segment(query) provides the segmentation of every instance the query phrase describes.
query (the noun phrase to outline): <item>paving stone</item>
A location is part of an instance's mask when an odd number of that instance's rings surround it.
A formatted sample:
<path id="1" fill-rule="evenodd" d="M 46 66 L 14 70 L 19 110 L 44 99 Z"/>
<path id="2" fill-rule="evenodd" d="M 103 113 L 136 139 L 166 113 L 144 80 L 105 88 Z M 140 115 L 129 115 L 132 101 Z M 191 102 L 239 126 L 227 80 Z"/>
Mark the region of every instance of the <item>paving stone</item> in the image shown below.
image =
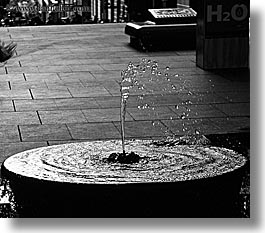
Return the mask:
<path id="1" fill-rule="evenodd" d="M 33 81 L 38 82 L 42 81 L 53 80 L 55 81 L 60 80 L 60 79 L 57 73 L 51 73 L 48 72 L 44 73 L 26 73 L 25 76 L 26 80 L 29 81 Z"/>
<path id="2" fill-rule="evenodd" d="M 0 67 L 0 75 L 6 74 L 6 72 L 5 67 Z"/>
<path id="3" fill-rule="evenodd" d="M 181 61 L 177 61 L 179 62 L 175 62 L 170 66 L 168 67 L 177 68 L 194 68 L 196 66 L 193 62 Z"/>
<path id="4" fill-rule="evenodd" d="M 102 64 L 100 65 L 104 70 L 109 71 L 116 71 L 114 70 L 120 71 L 126 69 L 127 66 L 123 64 Z"/>
<path id="5" fill-rule="evenodd" d="M 9 84 L 8 81 L 0 81 L 0 92 L 3 90 L 10 90 Z"/>
<path id="6" fill-rule="evenodd" d="M 104 46 L 99 46 L 91 47 L 83 49 L 77 49 L 75 48 L 70 50 L 74 53 L 77 53 L 84 52 L 85 49 L 85 52 L 102 52 L 106 51 L 106 49 L 109 51 L 130 51 L 133 49 L 129 47 L 119 46 L 105 48 L 107 47 L 103 45 Z M 104 58 L 104 64 L 105 62 L 106 58 L 105 60 Z M 89 36 L 88 33 L 87 36 Z"/>
<path id="7" fill-rule="evenodd" d="M 250 90 L 250 83 L 242 82 L 230 82 L 229 85 L 221 83 L 217 83 L 215 84 L 216 92 L 220 93 L 221 92 L 248 92 L 249 94 Z"/>
<path id="8" fill-rule="evenodd" d="M 1 100 L 0 98 L 0 112 L 4 112 L 11 111 L 11 112 L 15 110 L 14 109 L 13 104 L 11 100 Z"/>
<path id="9" fill-rule="evenodd" d="M 31 99 L 31 96 L 29 90 L 25 89 L 23 91 L 23 89 L 21 90 L 4 90 L 0 92 L 0 99 Z"/>
<path id="10" fill-rule="evenodd" d="M 16 125 L 0 125 L 0 141 L 1 143 L 8 142 L 19 142 L 20 140 L 18 128 Z"/>
<path id="11" fill-rule="evenodd" d="M 195 75 L 204 75 L 208 74 L 211 75 L 212 73 L 213 72 L 203 70 L 195 66 L 197 65 L 194 63 L 194 67 L 185 68 L 185 67 L 174 68 L 174 66 L 171 70 L 171 72 L 175 73 L 176 74 L 184 76 Z"/>
<path id="12" fill-rule="evenodd" d="M 131 58 L 127 57 L 129 58 L 121 58 L 117 57 L 119 58 L 107 58 L 95 59 L 91 58 L 87 59 L 80 59 L 81 64 L 118 64 L 116 63 L 120 64 L 124 64 L 124 67 L 126 67 L 131 60 Z M 114 50 L 118 49 L 116 47 L 114 48 L 108 48 L 109 49 L 116 49 Z M 97 48 L 92 48 L 97 50 L 99 49 Z M 102 49 L 106 49 L 106 48 L 102 48 Z"/>
<path id="13" fill-rule="evenodd" d="M 208 119 L 186 119 L 182 120 L 176 119 L 178 120 L 162 120 L 162 121 L 170 131 L 171 132 L 175 135 L 183 136 L 184 135 L 194 135 L 196 130 L 198 132 L 200 132 L 202 134 L 210 134 L 215 133 L 218 128 L 213 122 Z"/>
<path id="14" fill-rule="evenodd" d="M 61 66 L 54 65 L 52 66 L 39 66 L 38 69 L 40 73 L 50 73 L 65 72 L 70 72 L 72 71 L 70 67 L 69 66 L 65 66 L 61 65 Z"/>
<path id="15" fill-rule="evenodd" d="M 58 81 L 60 80 L 53 81 L 55 80 L 51 81 L 45 81 L 45 82 L 48 87 L 48 89 L 59 89 L 76 88 L 82 88 L 84 87 L 81 82 L 81 81 L 77 79 L 78 80 L 64 80 L 64 81 L 62 80 Z"/>
<path id="16" fill-rule="evenodd" d="M 28 81 L 23 80 L 19 81 L 11 81 L 10 84 L 11 90 L 17 90 L 28 89 L 41 88 L 46 89 L 47 87 L 46 82 L 45 84 L 44 80 L 32 81 Z"/>
<path id="17" fill-rule="evenodd" d="M 83 109 L 98 108 L 100 107 L 96 100 L 97 99 L 91 98 L 67 98 L 63 99 L 56 99 L 54 100 L 58 109 L 62 110 L 63 109 Z"/>
<path id="18" fill-rule="evenodd" d="M 190 84 L 190 85 L 186 87 L 191 91 L 195 92 L 198 90 L 201 92 L 208 92 L 223 93 L 223 92 L 227 93 L 231 93 L 236 92 L 239 90 L 243 91 L 245 88 L 247 93 L 248 91 L 249 93 L 249 89 L 247 87 L 243 87 L 241 90 L 236 84 L 235 86 L 232 82 L 224 84 L 225 83 L 217 83 L 213 82 L 210 84 L 211 83 L 204 84 L 206 85 L 200 84 Z"/>
<path id="19" fill-rule="evenodd" d="M 125 137 L 128 138 L 154 138 L 161 137 L 165 136 L 167 129 L 164 125 L 159 122 L 161 121 L 133 121 L 135 122 L 127 121 L 129 122 L 125 122 Z M 115 122 L 116 127 L 120 130 L 120 124 L 119 122 Z"/>
<path id="20" fill-rule="evenodd" d="M 39 99 L 56 98 L 71 98 L 72 96 L 68 89 L 67 88 L 63 89 L 43 89 L 39 88 L 37 89 L 33 89 L 31 90 L 34 99 Z"/>
<path id="21" fill-rule="evenodd" d="M 58 73 L 58 77 L 59 76 L 61 80 L 65 81 L 72 80 L 80 80 L 80 81 L 84 80 L 95 81 L 95 77 L 89 72 L 73 72 L 71 73 Z"/>
<path id="22" fill-rule="evenodd" d="M 20 67 L 21 66 L 19 62 L 20 61 L 16 59 L 16 56 L 12 57 L 15 59 L 9 60 L 8 61 L 5 65 L 5 67 L 11 67 L 9 66 L 14 67 L 15 66 Z"/>
<path id="23" fill-rule="evenodd" d="M 112 80 L 96 81 L 95 79 L 93 80 L 81 80 L 82 85 L 87 88 L 90 87 L 104 87 L 107 91 L 113 95 L 120 95 L 120 86 L 118 82 L 114 80 Z"/>
<path id="24" fill-rule="evenodd" d="M 9 74 L 20 73 L 18 74 L 25 73 L 39 73 L 39 71 L 38 67 L 31 66 L 27 66 L 21 67 L 13 66 L 11 67 L 12 66 L 5 68 L 7 69 L 7 73 Z"/>
<path id="25" fill-rule="evenodd" d="M 160 54 L 160 56 L 158 56 L 157 52 L 152 53 L 154 54 L 149 54 L 148 60 L 149 59 L 154 60 L 158 62 L 161 66 L 168 66 L 171 68 L 175 67 L 175 63 L 178 62 L 182 62 L 184 61 L 189 63 L 192 60 L 196 59 L 196 55 L 189 55 L 181 56 L 176 53 L 178 52 L 171 52 L 171 54 L 167 54 L 170 56 L 170 60 L 169 60 L 168 56 L 163 55 L 163 53 L 166 51 L 161 51 Z M 170 65 L 169 64 L 170 61 Z"/>
<path id="26" fill-rule="evenodd" d="M 82 110 L 88 122 L 105 122 L 120 121 L 120 108 L 112 108 L 106 109 L 106 108 L 104 109 L 90 109 Z M 126 120 L 131 121 L 134 119 L 129 115 L 127 113 L 126 118 Z"/>
<path id="27" fill-rule="evenodd" d="M 134 106 L 142 106 L 145 104 L 147 104 L 151 106 L 165 106 L 174 105 L 181 103 L 181 101 L 178 95 L 168 94 L 164 95 L 149 95 L 131 96 L 129 97 L 128 104 L 130 104 L 133 102 L 135 102 Z"/>
<path id="28" fill-rule="evenodd" d="M 66 48 L 56 48 L 58 49 L 50 48 L 45 48 L 45 50 L 40 50 L 40 52 L 39 50 L 40 54 L 62 54 L 66 55 L 66 56 L 71 54 L 72 53 L 70 49 Z"/>
<path id="29" fill-rule="evenodd" d="M 87 124 L 67 124 L 68 127 L 73 138 L 74 139 L 79 139 L 96 140 L 115 139 L 120 138 L 120 134 L 117 128 L 111 123 L 99 123 L 101 124 L 93 123 L 89 123 Z"/>
<path id="30" fill-rule="evenodd" d="M 104 87 L 98 86 L 96 87 L 78 88 L 68 88 L 69 91 L 73 97 L 95 97 L 103 95 L 108 96 L 110 96 L 110 94 Z"/>
<path id="31" fill-rule="evenodd" d="M 12 74 L 1 74 L 0 72 L 0 80 L 3 81 L 7 81 L 5 82 L 12 81 L 24 81 L 25 79 L 24 80 L 24 75 L 22 73 Z"/>
<path id="32" fill-rule="evenodd" d="M 109 81 L 103 81 L 105 82 L 96 81 L 95 79 L 93 80 L 88 80 L 84 79 L 79 81 L 82 83 L 83 87 L 84 89 L 84 87 L 87 88 L 97 87 L 101 87 L 106 84 L 104 83 L 106 82 L 111 82 Z"/>
<path id="33" fill-rule="evenodd" d="M 225 114 L 221 111 L 210 105 L 198 105 L 188 104 L 186 105 L 182 105 L 178 107 L 176 105 L 175 107 L 171 106 L 169 108 L 176 113 L 176 114 L 180 119 L 191 118 L 203 118 L 222 117 L 226 117 L 226 114 Z"/>
<path id="34" fill-rule="evenodd" d="M 104 53 L 104 51 L 100 52 L 91 52 L 87 54 L 87 57 L 90 58 L 108 58 L 125 57 L 146 57 L 146 55 L 136 51 L 120 51 L 118 54 L 117 51 L 107 51 L 107 49 Z"/>
<path id="35" fill-rule="evenodd" d="M 24 61 L 20 61 L 20 63 L 22 67 L 27 66 L 32 66 L 30 65 L 37 67 L 45 65 L 50 65 L 55 64 L 50 60 L 22 60 Z"/>
<path id="36" fill-rule="evenodd" d="M 98 103 L 100 107 L 105 108 L 118 108 L 120 107 L 120 103 L 121 97 L 119 96 L 100 96 L 96 98 L 95 98 L 97 103 Z"/>
<path id="37" fill-rule="evenodd" d="M 249 132 L 250 128 L 250 118 L 246 117 L 229 117 L 225 118 L 213 118 L 209 120 L 214 123 L 214 125 L 218 128 L 217 131 L 219 133 L 224 133 L 235 132 L 237 133 L 247 131 L 245 132 Z"/>
<path id="38" fill-rule="evenodd" d="M 118 84 L 114 84 L 116 85 L 106 83 L 106 84 L 103 85 L 106 90 L 112 95 L 120 95 L 120 86 Z"/>
<path id="39" fill-rule="evenodd" d="M 87 71 L 100 71 L 104 69 L 100 66 L 96 64 L 91 64 L 93 65 L 69 65 L 70 69 L 74 72 Z"/>
<path id="40" fill-rule="evenodd" d="M 91 72 L 91 73 L 94 77 L 95 79 L 99 81 L 110 80 L 116 80 L 120 81 L 121 79 L 121 71 L 105 71 L 103 72 Z"/>
<path id="41" fill-rule="evenodd" d="M 40 124 L 40 122 L 36 112 L 0 112 L 0 116 L 1 122 L 0 120 L 0 125 L 12 125 L 29 124 Z"/>
<path id="42" fill-rule="evenodd" d="M 209 74 L 191 75 L 185 75 L 185 74 L 182 76 L 180 76 L 175 79 L 178 80 L 178 79 L 184 81 L 183 83 L 186 87 L 203 88 L 203 87 L 207 88 L 222 87 L 227 87 L 227 88 L 233 84 L 232 82 L 217 75 L 213 74 Z"/>
<path id="43" fill-rule="evenodd" d="M 226 100 L 226 101 L 235 103 L 237 102 L 241 102 L 250 103 L 250 91 L 243 91 L 239 90 L 241 91 L 227 92 L 221 92 L 215 93 L 219 96 L 220 96 Z"/>
<path id="44" fill-rule="evenodd" d="M 81 110 L 59 110 L 55 111 L 39 111 L 40 118 L 42 123 L 45 124 L 55 124 L 74 123 L 87 122 L 87 121 Z"/>
<path id="45" fill-rule="evenodd" d="M 29 141 L 33 142 L 34 141 L 39 141 L 58 140 L 70 140 L 71 136 L 65 124 L 54 124 L 48 125 L 50 124 L 45 124 L 43 125 L 19 125 L 22 137 L 22 141 Z"/>
<path id="46" fill-rule="evenodd" d="M 165 119 L 173 119 L 178 118 L 178 115 L 173 111 L 166 107 L 153 107 L 151 106 L 147 108 L 146 109 L 144 104 L 143 106 L 139 106 L 142 108 L 127 108 L 127 112 L 136 120 L 146 120 Z"/>
<path id="47" fill-rule="evenodd" d="M 231 103 L 229 104 L 218 104 L 214 105 L 216 108 L 223 112 L 228 116 L 250 116 L 250 105 L 246 103 Z"/>
<path id="48" fill-rule="evenodd" d="M 14 103 L 16 111 L 31 111 L 48 110 L 54 110 L 58 109 L 54 99 L 43 99 L 25 100 L 21 100 L 17 99 L 19 100 L 14 100 Z"/>
<path id="49" fill-rule="evenodd" d="M 214 93 L 207 93 L 201 92 L 203 93 L 192 93 L 194 94 L 188 93 L 178 93 L 177 96 L 180 100 L 181 99 L 180 103 L 183 104 L 187 103 L 196 104 L 203 104 L 220 103 L 226 103 L 229 101 L 225 99 L 225 98 Z"/>

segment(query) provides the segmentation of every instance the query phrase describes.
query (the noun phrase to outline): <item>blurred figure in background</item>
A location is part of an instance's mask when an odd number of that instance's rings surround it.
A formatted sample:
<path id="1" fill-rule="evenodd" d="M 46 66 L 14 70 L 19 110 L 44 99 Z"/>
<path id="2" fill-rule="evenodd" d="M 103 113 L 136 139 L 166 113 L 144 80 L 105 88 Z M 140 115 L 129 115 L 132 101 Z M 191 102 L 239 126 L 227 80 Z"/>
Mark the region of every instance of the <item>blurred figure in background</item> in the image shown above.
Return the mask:
<path id="1" fill-rule="evenodd" d="M 17 45 L 16 43 L 12 42 L 6 45 L 5 43 L 0 40 L 0 63 L 5 62 L 13 56 L 15 52 Z"/>

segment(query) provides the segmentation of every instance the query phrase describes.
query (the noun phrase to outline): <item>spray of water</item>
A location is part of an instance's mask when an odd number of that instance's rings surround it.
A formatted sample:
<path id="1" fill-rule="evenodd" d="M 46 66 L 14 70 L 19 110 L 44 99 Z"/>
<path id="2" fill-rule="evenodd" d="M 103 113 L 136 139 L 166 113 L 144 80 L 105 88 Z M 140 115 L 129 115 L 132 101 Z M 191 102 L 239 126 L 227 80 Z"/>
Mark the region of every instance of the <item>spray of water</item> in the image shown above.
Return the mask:
<path id="1" fill-rule="evenodd" d="M 121 134 L 122 144 L 122 151 L 123 155 L 126 155 L 125 140 L 125 128 L 126 108 L 129 97 L 132 93 L 138 95 L 137 99 L 141 104 L 137 105 L 139 110 L 143 110 L 150 109 L 153 114 L 157 114 L 155 110 L 155 100 L 154 96 L 158 96 L 162 97 L 171 94 L 178 94 L 185 86 L 181 85 L 182 81 L 182 74 L 172 74 L 169 65 L 164 68 L 159 67 L 157 61 L 148 60 L 144 58 L 138 63 L 129 63 L 126 69 L 121 72 L 120 90 L 121 94 L 120 109 Z M 197 128 L 193 128 L 193 132 L 190 131 L 190 125 L 191 123 L 189 118 L 191 111 L 190 106 L 193 102 L 189 99 L 175 105 L 176 111 L 182 111 L 179 118 L 182 122 L 182 129 L 183 137 L 178 137 L 168 128 L 165 133 L 166 138 L 162 140 L 165 142 L 171 142 L 168 144 L 207 144 L 209 143 Z M 152 121 L 153 127 L 157 126 L 156 121 Z M 187 96 L 194 95 L 190 91 Z M 173 117 L 168 118 L 173 121 Z M 145 102 L 147 98 L 149 101 Z M 151 103 L 150 100 L 150 95 L 151 97 Z"/>

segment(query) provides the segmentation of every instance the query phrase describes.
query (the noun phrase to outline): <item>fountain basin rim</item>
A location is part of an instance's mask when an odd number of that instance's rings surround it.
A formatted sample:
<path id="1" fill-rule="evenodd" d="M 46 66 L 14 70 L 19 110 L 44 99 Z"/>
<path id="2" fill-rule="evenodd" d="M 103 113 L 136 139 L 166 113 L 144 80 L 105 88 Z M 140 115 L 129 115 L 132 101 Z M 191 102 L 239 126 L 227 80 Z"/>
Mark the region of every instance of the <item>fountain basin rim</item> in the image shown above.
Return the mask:
<path id="1" fill-rule="evenodd" d="M 155 186 L 164 185 L 162 186 L 170 185 L 193 182 L 195 182 L 199 180 L 202 180 L 202 178 L 171 181 L 163 182 L 163 181 L 141 182 L 134 182 L 130 181 L 124 182 L 95 182 L 91 183 L 79 182 L 81 183 L 75 182 L 75 183 L 67 181 L 61 181 L 46 179 L 39 178 L 27 176 L 20 175 L 8 170 L 2 163 L 1 170 L 2 179 L 6 179 L 7 177 L 7 180 L 14 179 L 17 181 L 26 181 L 27 183 L 31 183 L 48 184 L 57 186 L 58 184 L 63 185 L 85 186 L 88 185 L 91 187 L 104 187 L 104 186 L 108 187 L 113 186 L 113 187 L 132 186 Z M 208 181 L 217 179 L 227 175 L 237 174 L 242 174 L 242 172 L 245 168 L 246 163 L 241 167 L 236 168 L 232 171 L 216 175 L 203 178 L 203 180 L 208 180 Z"/>
<path id="2" fill-rule="evenodd" d="M 16 167 L 12 169 L 13 162 L 27 154 L 27 155 L 36 154 L 37 152 L 49 150 L 66 148 L 71 145 L 75 146 L 80 147 L 94 143 L 104 144 L 104 141 L 94 141 L 92 142 L 70 143 L 32 149 L 27 151 L 21 152 L 10 157 L 5 160 L 2 165 L 2 170 L 6 173 L 12 174 L 17 177 L 25 177 L 31 179 L 35 179 L 41 182 L 49 181 L 50 182 L 56 182 L 73 184 L 74 183 L 78 184 L 101 185 L 117 185 L 140 184 L 146 184 L 148 183 L 153 184 L 166 183 L 196 180 L 198 179 L 215 177 L 238 170 L 246 164 L 247 160 L 246 158 L 231 150 L 225 148 L 213 147 L 204 147 L 188 146 L 188 147 L 192 149 L 197 148 L 211 150 L 219 150 L 224 152 L 229 153 L 240 158 L 240 162 L 233 167 L 218 171 L 213 174 L 204 174 L 202 175 L 194 173 L 193 176 L 188 174 L 187 174 L 182 178 L 178 176 L 182 171 L 178 167 L 174 170 L 175 169 L 168 171 L 172 173 L 177 172 L 175 179 L 163 179 L 159 180 L 155 178 L 153 179 L 144 179 L 142 180 L 134 177 L 131 179 L 127 180 L 122 177 L 116 176 L 114 171 L 114 177 L 106 177 L 101 179 L 90 174 L 82 173 L 76 174 L 70 171 L 62 171 L 61 167 L 53 169 L 62 172 L 54 177 L 47 177 L 45 163 L 40 170 L 43 174 L 39 176 L 36 172 L 31 174 L 27 172 L 20 171 Z M 142 174 L 149 172 L 155 175 L 157 171 L 159 172 L 160 170 L 155 171 L 146 169 L 148 170 L 142 171 Z M 199 167 L 200 164 L 195 164 L 200 173 L 204 172 L 202 168 Z M 69 179 L 64 179 L 61 174 L 67 175 Z M 187 146 L 177 146 L 177 148 L 186 148 Z M 110 140 L 109 142 L 117 142 L 117 140 Z M 144 142 L 151 142 L 151 140 L 144 140 Z M 20 161 L 18 166 L 22 166 L 22 162 Z M 140 172 L 139 171 L 135 171 L 134 175 Z M 172 150 L 172 148 L 165 148 L 168 150 Z M 75 175 L 75 177 L 70 177 L 71 175 Z M 131 178 L 127 176 L 126 178 Z"/>

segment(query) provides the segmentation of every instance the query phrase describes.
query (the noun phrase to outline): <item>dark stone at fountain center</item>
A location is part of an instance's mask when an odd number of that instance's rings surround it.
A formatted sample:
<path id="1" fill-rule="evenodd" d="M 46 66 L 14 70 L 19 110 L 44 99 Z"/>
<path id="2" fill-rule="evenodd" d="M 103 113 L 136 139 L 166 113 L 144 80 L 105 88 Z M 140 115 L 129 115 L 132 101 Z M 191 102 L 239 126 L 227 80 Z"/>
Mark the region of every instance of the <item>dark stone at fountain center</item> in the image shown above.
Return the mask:
<path id="1" fill-rule="evenodd" d="M 116 162 L 123 164 L 130 164 L 139 162 L 140 158 L 141 157 L 137 154 L 133 152 L 129 152 L 131 153 L 113 153 L 107 158 L 103 160 L 110 163 L 118 163 Z"/>
<path id="2" fill-rule="evenodd" d="M 150 141 L 135 140 L 126 142 L 127 149 L 140 157 L 139 161 L 132 163 L 121 163 L 117 161 L 119 156 L 116 151 L 120 146 L 120 140 L 99 141 L 68 144 L 39 148 L 19 153 L 8 158 L 2 165 L 2 177 L 7 181 L 14 195 L 15 202 L 18 206 L 17 210 L 20 217 L 238 217 L 237 202 L 242 179 L 242 174 L 246 165 L 246 159 L 237 153 L 228 149 L 215 147 L 191 146 L 157 147 Z M 114 161 L 106 162 L 106 158 Z"/>

